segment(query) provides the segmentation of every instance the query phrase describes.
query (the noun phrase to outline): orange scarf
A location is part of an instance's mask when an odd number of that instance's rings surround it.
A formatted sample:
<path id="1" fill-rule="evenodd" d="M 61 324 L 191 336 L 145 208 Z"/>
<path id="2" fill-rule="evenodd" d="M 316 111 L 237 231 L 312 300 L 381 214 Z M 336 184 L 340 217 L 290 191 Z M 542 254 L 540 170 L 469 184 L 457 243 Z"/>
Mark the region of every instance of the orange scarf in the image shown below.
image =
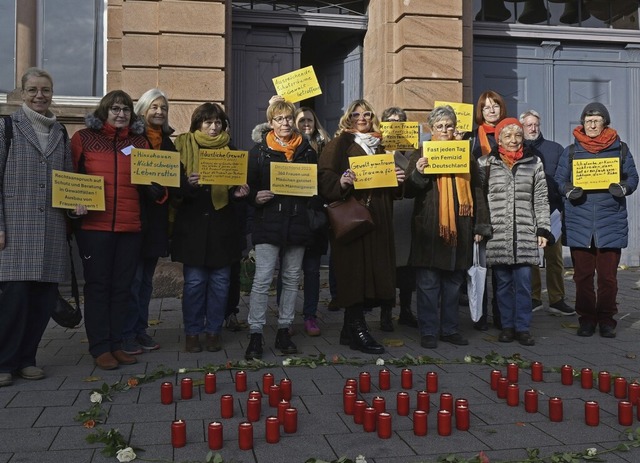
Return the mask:
<path id="1" fill-rule="evenodd" d="M 275 151 L 283 152 L 288 162 L 292 162 L 294 154 L 297 148 L 301 145 L 303 138 L 300 133 L 294 132 L 289 140 L 285 141 L 281 139 L 276 136 L 272 129 L 266 136 L 266 141 L 269 148 Z"/>
<path id="2" fill-rule="evenodd" d="M 453 180 L 455 180 L 458 203 L 459 203 L 458 216 L 473 216 L 473 199 L 470 184 L 470 174 L 446 174 L 437 176 L 437 183 L 439 195 L 439 236 L 443 238 L 446 245 L 453 247 L 457 245 L 457 238 L 456 215 L 454 211 Z"/>
<path id="3" fill-rule="evenodd" d="M 147 126 L 146 129 L 146 134 L 149 141 L 153 149 L 158 150 L 160 149 L 162 142 L 162 129 L 157 129 Z"/>
<path id="4" fill-rule="evenodd" d="M 495 126 L 484 123 L 478 127 L 478 139 L 480 144 L 482 155 L 486 155 L 491 152 L 492 148 L 487 135 L 492 133 L 495 137 Z"/>
<path id="5" fill-rule="evenodd" d="M 613 144 L 618 137 L 617 131 L 608 127 L 604 128 L 602 132 L 597 137 L 591 138 L 585 134 L 583 126 L 579 126 L 574 129 L 573 134 L 580 144 L 590 153 L 599 153 Z"/>
<path id="6" fill-rule="evenodd" d="M 515 162 L 523 157 L 523 146 L 519 150 L 514 152 L 505 150 L 503 147 L 499 147 L 498 150 L 501 158 L 506 165 L 511 169 Z"/>

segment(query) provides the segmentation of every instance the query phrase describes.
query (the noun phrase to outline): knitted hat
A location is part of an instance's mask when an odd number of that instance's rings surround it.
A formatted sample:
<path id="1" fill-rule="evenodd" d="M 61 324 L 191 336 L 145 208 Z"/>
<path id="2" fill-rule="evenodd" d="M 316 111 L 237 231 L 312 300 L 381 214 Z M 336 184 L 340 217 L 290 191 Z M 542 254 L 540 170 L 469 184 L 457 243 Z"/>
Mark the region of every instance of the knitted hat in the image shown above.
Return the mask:
<path id="1" fill-rule="evenodd" d="M 496 141 L 500 139 L 500 132 L 506 127 L 510 125 L 515 125 L 517 126 L 521 129 L 523 129 L 523 125 L 515 118 L 511 117 L 509 117 L 502 120 L 496 125 L 495 132 L 495 137 Z"/>
<path id="2" fill-rule="evenodd" d="M 610 125 L 610 115 L 606 107 L 602 103 L 596 102 L 592 102 L 587 104 L 583 110 L 580 119 L 582 126 L 584 123 L 585 117 L 592 115 L 599 115 L 603 117 L 606 126 Z"/>

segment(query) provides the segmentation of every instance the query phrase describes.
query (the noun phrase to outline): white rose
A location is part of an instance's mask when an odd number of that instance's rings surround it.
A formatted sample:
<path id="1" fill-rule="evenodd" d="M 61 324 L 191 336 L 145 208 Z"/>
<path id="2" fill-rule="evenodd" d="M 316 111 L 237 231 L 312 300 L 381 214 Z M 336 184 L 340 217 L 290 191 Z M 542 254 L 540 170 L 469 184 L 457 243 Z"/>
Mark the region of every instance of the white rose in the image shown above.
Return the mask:
<path id="1" fill-rule="evenodd" d="M 283 366 L 289 366 L 291 362 L 291 359 L 289 358 L 286 359 L 282 361 Z"/>
<path id="2" fill-rule="evenodd" d="M 385 363 L 383 359 L 382 358 L 378 358 L 376 361 L 376 365 L 379 366 L 383 366 Z"/>
<path id="3" fill-rule="evenodd" d="M 467 363 L 471 363 L 471 359 L 472 360 L 470 355 L 466 355 L 464 358 L 464 362 Z"/>
<path id="4" fill-rule="evenodd" d="M 90 398 L 90 402 L 93 403 L 100 404 L 102 401 L 102 394 L 96 391 L 94 391 L 93 393 L 92 391 Z"/>
<path id="5" fill-rule="evenodd" d="M 362 455 L 358 455 L 355 460 L 355 463 L 367 463 L 365 457 Z"/>
<path id="6" fill-rule="evenodd" d="M 132 448 L 128 447 L 117 451 L 116 457 L 119 462 L 128 462 L 132 461 L 136 459 L 136 455 Z"/>
<path id="7" fill-rule="evenodd" d="M 597 453 L 597 449 L 595 448 L 588 448 L 586 451 L 587 456 L 595 456 Z"/>
<path id="8" fill-rule="evenodd" d="M 178 373 L 182 374 L 186 373 L 186 368 L 182 368 L 178 370 Z"/>

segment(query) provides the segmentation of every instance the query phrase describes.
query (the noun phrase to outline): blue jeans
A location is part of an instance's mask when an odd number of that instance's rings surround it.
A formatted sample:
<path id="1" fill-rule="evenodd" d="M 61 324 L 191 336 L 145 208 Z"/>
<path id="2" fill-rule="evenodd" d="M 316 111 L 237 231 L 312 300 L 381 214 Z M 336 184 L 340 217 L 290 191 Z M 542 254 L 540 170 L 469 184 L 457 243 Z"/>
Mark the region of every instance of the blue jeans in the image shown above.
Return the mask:
<path id="1" fill-rule="evenodd" d="M 302 262 L 303 280 L 303 318 L 306 320 L 316 317 L 317 308 L 319 300 L 320 284 L 320 267 L 322 254 L 317 250 L 306 248 Z M 282 291 L 282 272 L 279 272 L 277 283 L 277 300 L 279 306 L 280 298 Z"/>
<path id="2" fill-rule="evenodd" d="M 131 339 L 138 335 L 145 333 L 148 327 L 149 311 L 149 306 L 153 291 L 153 278 L 158 260 L 157 256 L 149 258 L 142 258 L 138 261 L 135 275 L 132 283 L 131 292 L 131 307 L 124 326 L 123 335 L 123 339 Z"/>
<path id="3" fill-rule="evenodd" d="M 419 329 L 421 336 L 437 336 L 439 333 L 446 336 L 458 333 L 458 309 L 460 288 L 465 279 L 465 270 L 448 271 L 431 268 L 417 267 L 416 272 L 417 314 Z"/>
<path id="4" fill-rule="evenodd" d="M 532 314 L 531 287 L 531 269 L 530 265 L 496 265 L 492 267 L 497 281 L 497 286 L 496 295 L 503 329 L 508 328 L 515 328 L 515 332 L 529 331 Z"/>
<path id="5" fill-rule="evenodd" d="M 183 265 L 184 280 L 183 301 L 182 305 L 185 334 L 189 336 L 197 335 L 203 332 L 210 334 L 219 334 L 222 329 L 227 302 L 230 279 L 230 266 L 215 268 L 200 266 Z"/>

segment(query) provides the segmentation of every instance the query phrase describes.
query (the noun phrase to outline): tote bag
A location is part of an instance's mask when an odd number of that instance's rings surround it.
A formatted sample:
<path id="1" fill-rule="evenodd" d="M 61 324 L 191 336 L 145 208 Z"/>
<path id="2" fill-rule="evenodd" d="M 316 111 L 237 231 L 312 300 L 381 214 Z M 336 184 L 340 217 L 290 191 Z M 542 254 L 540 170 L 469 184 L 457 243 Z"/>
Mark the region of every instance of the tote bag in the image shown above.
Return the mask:
<path id="1" fill-rule="evenodd" d="M 468 269 L 467 288 L 470 312 L 473 322 L 477 322 L 482 317 L 482 303 L 484 294 L 487 269 L 486 267 L 485 246 L 484 242 L 480 243 L 474 242 L 473 247 L 473 265 Z"/>

